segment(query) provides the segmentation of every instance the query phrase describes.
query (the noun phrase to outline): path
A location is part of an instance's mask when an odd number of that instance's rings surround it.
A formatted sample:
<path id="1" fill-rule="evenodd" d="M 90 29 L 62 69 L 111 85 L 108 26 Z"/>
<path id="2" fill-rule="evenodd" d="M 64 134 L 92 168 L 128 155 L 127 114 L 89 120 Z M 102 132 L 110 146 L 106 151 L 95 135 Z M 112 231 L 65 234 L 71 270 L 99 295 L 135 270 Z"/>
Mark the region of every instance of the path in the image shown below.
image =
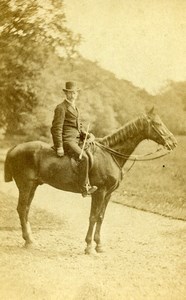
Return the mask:
<path id="1" fill-rule="evenodd" d="M 19 227 L 12 230 L 0 230 L 0 300 L 28 300 L 32 299 L 43 300 L 137 300 L 145 299 L 153 300 L 186 300 L 186 266 L 184 258 L 185 254 L 185 239 L 186 226 L 185 222 L 171 219 L 125 207 L 111 202 L 107 209 L 102 231 L 102 237 L 105 248 L 105 253 L 101 254 L 94 252 L 90 255 L 84 255 L 85 244 L 84 239 L 87 231 L 90 202 L 89 198 L 84 199 L 78 195 L 62 192 L 45 185 L 38 189 L 32 207 L 44 208 L 54 216 L 49 225 L 47 218 L 45 227 L 33 228 L 34 237 L 40 243 L 32 249 L 27 250 L 22 247 L 23 243 Z M 0 190 L 8 196 L 17 196 L 17 191 L 14 183 L 0 183 Z M 42 221 L 45 225 L 44 216 L 41 215 Z M 31 213 L 31 219 L 35 217 Z"/>

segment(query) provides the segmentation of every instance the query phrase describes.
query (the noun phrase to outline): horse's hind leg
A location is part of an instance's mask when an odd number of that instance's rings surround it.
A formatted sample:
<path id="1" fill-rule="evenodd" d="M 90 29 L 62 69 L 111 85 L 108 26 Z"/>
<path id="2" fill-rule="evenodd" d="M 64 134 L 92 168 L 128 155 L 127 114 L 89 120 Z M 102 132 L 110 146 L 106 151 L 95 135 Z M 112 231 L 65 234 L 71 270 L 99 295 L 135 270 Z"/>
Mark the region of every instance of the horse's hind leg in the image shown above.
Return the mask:
<path id="1" fill-rule="evenodd" d="M 28 221 L 28 216 L 31 202 L 34 196 L 37 185 L 36 183 L 34 183 L 27 185 L 25 183 L 25 186 L 21 188 L 19 188 L 19 199 L 17 209 L 19 216 L 22 229 L 22 234 L 24 241 L 25 239 L 25 244 L 26 246 L 32 243 L 33 243 L 33 241 L 31 229 L 30 225 Z"/>

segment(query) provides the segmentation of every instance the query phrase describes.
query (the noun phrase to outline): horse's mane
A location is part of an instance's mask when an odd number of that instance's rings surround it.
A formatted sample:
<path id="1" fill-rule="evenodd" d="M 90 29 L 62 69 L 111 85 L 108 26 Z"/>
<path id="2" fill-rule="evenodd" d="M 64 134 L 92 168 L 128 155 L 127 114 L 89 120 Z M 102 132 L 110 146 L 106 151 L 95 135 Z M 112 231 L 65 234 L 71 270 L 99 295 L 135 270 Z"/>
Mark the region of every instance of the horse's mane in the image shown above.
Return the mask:
<path id="1" fill-rule="evenodd" d="M 115 131 L 115 132 L 103 137 L 101 143 L 107 146 L 111 147 L 132 137 L 133 136 L 138 134 L 139 132 L 139 130 L 143 130 L 144 128 L 144 121 L 146 118 L 146 116 L 144 114 L 132 121 L 127 122 L 127 123 Z"/>

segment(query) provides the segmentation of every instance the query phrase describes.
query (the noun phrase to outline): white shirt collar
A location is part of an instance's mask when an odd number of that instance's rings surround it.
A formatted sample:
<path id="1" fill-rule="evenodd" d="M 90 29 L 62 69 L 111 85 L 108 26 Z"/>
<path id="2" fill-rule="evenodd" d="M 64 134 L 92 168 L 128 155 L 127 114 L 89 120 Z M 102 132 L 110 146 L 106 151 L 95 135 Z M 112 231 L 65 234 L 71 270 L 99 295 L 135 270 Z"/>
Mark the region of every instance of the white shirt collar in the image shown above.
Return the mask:
<path id="1" fill-rule="evenodd" d="M 70 102 L 66 97 L 65 100 L 66 101 L 75 109 L 76 109 L 75 102 L 74 103 Z"/>

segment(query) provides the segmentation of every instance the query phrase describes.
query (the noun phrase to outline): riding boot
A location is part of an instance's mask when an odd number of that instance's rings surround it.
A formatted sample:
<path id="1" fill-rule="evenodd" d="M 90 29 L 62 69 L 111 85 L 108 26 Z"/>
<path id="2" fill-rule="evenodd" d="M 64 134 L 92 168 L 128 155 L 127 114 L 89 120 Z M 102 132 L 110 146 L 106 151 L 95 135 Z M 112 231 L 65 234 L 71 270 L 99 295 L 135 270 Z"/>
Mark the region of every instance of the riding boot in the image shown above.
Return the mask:
<path id="1" fill-rule="evenodd" d="M 68 153 L 68 155 L 74 157 L 78 160 L 79 160 L 78 168 L 79 174 L 79 184 L 82 188 L 81 189 L 82 196 L 85 197 L 91 194 L 97 190 L 97 187 L 95 186 L 91 186 L 89 180 L 89 158 L 85 151 L 84 150 L 82 154 L 82 149 L 80 148 L 76 142 L 69 141 L 64 143 L 64 148 L 66 153 Z M 80 154 L 82 155 L 81 159 L 79 161 Z"/>
<path id="2" fill-rule="evenodd" d="M 79 166 L 79 178 L 80 184 L 82 187 L 81 192 L 83 197 L 85 197 L 92 194 L 93 193 L 97 190 L 97 187 L 95 186 L 91 186 L 90 183 L 88 174 L 89 172 L 89 161 L 88 156 L 86 156 L 84 155 L 80 161 Z"/>

